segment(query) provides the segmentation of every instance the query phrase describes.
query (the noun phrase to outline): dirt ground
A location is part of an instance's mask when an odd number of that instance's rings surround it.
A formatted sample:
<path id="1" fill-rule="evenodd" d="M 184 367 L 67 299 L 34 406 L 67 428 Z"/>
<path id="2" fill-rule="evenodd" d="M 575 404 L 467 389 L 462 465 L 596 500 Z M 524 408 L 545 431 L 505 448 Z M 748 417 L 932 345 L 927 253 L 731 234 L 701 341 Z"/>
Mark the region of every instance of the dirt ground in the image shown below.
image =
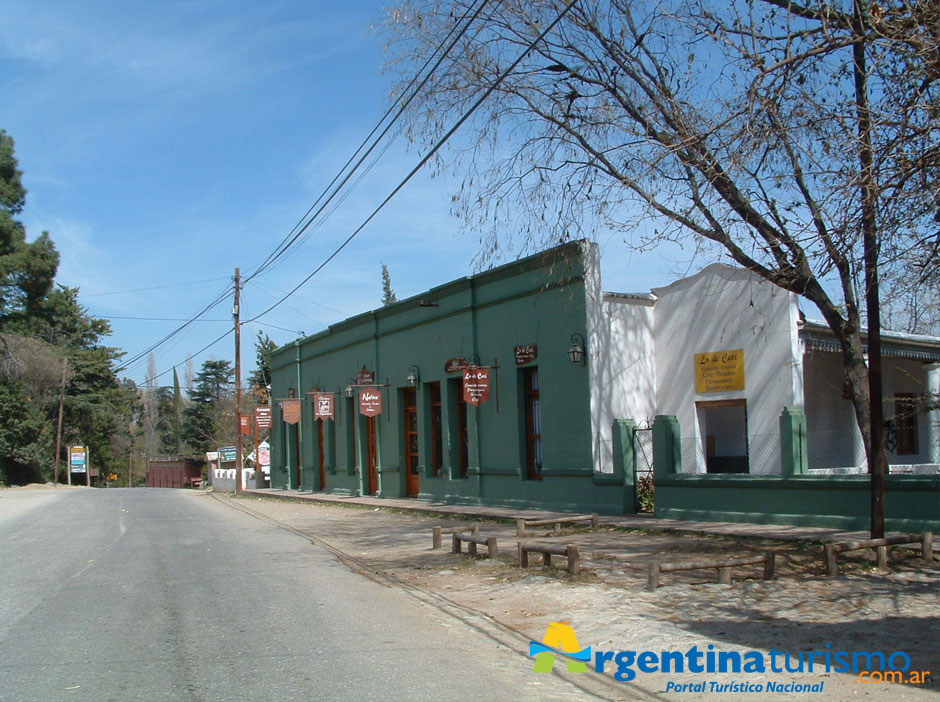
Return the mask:
<path id="1" fill-rule="evenodd" d="M 589 694 L 608 699 L 691 700 L 755 699 L 880 700 L 940 700 L 940 563 L 925 564 L 914 550 L 894 549 L 888 572 L 876 571 L 873 554 L 858 552 L 840 555 L 841 576 L 824 578 L 820 544 L 669 533 L 647 530 L 569 528 L 554 536 L 549 528 L 526 540 L 578 545 L 583 573 L 572 577 L 563 570 L 563 558 L 557 556 L 555 567 L 519 568 L 514 523 L 479 520 L 482 535 L 498 538 L 499 558 L 492 560 L 450 554 L 449 536 L 440 550 L 432 550 L 432 526 L 464 526 L 478 522 L 368 508 L 252 498 L 235 499 L 215 495 L 232 506 L 293 531 L 329 549 L 355 569 L 392 587 L 399 587 L 528 657 L 528 640 L 541 641 L 549 622 L 570 621 L 580 646 L 599 651 L 681 651 L 746 651 L 779 652 L 777 673 L 638 673 L 631 682 L 617 682 L 610 676 L 567 674 L 560 662 L 554 670 Z M 820 654 L 812 671 L 796 669 L 798 652 L 875 651 L 907 653 L 911 663 L 904 680 L 914 671 L 930 671 L 923 684 L 858 682 L 857 675 L 824 671 Z M 769 549 L 777 550 L 776 579 L 764 582 L 760 565 L 734 568 L 732 585 L 718 585 L 713 569 L 663 574 L 660 589 L 647 591 L 648 562 L 757 554 Z M 768 684 L 815 684 L 823 682 L 822 692 L 768 692 Z M 763 684 L 764 691 L 729 692 L 728 684 Z M 704 684 L 704 691 L 675 689 L 686 683 Z M 791 672 L 786 672 L 782 651 L 790 653 Z"/>

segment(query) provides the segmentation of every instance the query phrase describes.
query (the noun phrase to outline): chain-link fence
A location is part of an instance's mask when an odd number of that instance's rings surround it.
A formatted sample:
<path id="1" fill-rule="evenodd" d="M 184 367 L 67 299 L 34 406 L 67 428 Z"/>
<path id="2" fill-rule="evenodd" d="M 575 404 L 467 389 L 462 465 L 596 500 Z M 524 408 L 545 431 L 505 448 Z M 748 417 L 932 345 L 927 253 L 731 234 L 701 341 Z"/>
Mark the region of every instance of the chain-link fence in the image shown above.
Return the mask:
<path id="1" fill-rule="evenodd" d="M 680 440 L 682 457 L 681 474 L 737 474 L 772 475 L 781 473 L 780 446 L 780 438 L 778 434 L 760 434 L 756 435 L 734 437 L 726 444 L 740 447 L 744 449 L 733 455 L 716 455 L 709 449 L 710 439 L 701 437 L 688 437 Z"/>

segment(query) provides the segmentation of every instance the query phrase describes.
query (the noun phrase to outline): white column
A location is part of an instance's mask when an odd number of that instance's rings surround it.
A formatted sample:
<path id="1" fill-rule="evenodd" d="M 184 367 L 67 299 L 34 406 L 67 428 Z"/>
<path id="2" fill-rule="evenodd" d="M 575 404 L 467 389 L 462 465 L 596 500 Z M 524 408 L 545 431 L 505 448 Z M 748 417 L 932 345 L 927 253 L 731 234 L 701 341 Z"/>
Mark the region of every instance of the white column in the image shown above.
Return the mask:
<path id="1" fill-rule="evenodd" d="M 940 464 L 940 363 L 926 364 L 928 402 L 933 408 L 927 414 L 927 439 L 928 445 L 927 458 L 929 463 Z"/>

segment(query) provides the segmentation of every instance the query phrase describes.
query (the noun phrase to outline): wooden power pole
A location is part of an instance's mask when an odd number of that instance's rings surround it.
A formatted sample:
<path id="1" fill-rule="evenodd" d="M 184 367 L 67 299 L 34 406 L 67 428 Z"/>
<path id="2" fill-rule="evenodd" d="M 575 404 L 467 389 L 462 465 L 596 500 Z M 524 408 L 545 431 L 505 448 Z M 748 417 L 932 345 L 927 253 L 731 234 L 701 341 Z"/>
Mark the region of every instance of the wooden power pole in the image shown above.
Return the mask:
<path id="1" fill-rule="evenodd" d="M 240 269 L 236 266 L 235 273 L 234 298 L 233 316 L 234 320 L 235 354 L 235 433 L 236 455 L 236 479 L 235 494 L 239 496 L 242 492 L 242 455 L 241 432 L 241 399 L 240 376 Z"/>

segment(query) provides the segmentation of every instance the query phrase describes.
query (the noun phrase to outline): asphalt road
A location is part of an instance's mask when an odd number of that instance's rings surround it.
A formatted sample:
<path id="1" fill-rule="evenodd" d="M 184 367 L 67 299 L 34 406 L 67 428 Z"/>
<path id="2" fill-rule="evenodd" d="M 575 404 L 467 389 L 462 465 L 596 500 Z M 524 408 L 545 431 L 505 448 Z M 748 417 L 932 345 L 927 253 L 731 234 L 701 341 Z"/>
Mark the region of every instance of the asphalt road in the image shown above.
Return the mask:
<path id="1" fill-rule="evenodd" d="M 0 700 L 206 700 L 585 700 L 588 695 L 556 676 L 531 673 L 532 661 L 407 594 L 364 578 L 306 539 L 232 509 L 200 493 L 154 489 L 18 489 L 0 491 Z"/>

